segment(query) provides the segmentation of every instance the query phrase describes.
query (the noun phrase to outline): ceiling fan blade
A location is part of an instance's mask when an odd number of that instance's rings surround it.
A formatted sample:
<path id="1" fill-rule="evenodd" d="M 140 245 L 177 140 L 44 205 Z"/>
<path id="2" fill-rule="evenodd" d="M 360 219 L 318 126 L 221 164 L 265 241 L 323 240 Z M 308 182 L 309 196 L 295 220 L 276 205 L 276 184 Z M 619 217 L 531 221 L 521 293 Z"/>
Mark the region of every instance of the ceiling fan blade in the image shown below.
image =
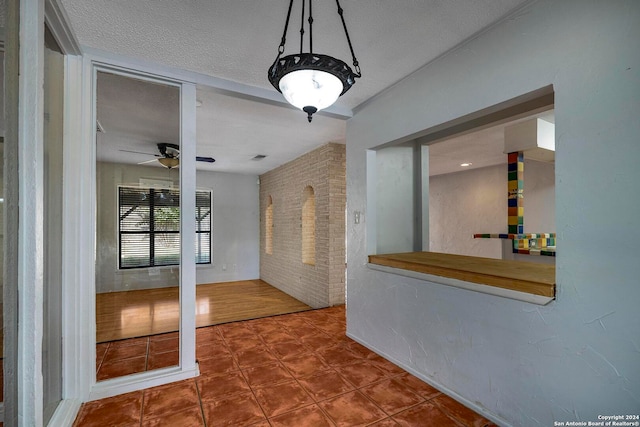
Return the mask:
<path id="1" fill-rule="evenodd" d="M 151 153 L 148 153 L 136 151 L 121 149 L 118 150 L 118 151 L 131 153 L 140 154 L 157 157 L 161 157 L 160 155 Z"/>
<path id="2" fill-rule="evenodd" d="M 140 165 L 147 164 L 149 163 L 156 162 L 157 162 L 157 159 L 152 159 L 150 160 L 144 161 L 136 164 Z"/>
<path id="3" fill-rule="evenodd" d="M 206 157 L 196 156 L 196 161 L 212 163 L 216 162 L 214 161 L 216 160 L 211 157 Z"/>

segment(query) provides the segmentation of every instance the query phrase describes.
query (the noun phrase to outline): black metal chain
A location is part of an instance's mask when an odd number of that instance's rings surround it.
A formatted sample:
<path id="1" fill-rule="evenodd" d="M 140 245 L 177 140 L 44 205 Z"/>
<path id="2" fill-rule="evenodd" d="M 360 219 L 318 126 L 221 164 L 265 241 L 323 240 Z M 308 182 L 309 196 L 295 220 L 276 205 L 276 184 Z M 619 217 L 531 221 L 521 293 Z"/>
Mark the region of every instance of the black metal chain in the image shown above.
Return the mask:
<path id="1" fill-rule="evenodd" d="M 343 14 L 343 10 L 338 0 L 336 0 L 337 5 L 338 9 L 338 13 L 342 21 L 348 43 L 352 56 L 354 68 L 356 73 L 358 77 L 361 77 L 361 71 L 353 49 L 349 34 L 347 28 L 344 18 Z"/>
<path id="2" fill-rule="evenodd" d="M 290 0 L 290 2 L 288 10 L 283 34 L 281 40 L 281 42 L 278 48 L 278 53 L 279 51 L 278 58 L 284 51 L 286 40 L 286 36 L 288 28 L 291 12 L 292 10 L 293 0 Z"/>
<path id="3" fill-rule="evenodd" d="M 340 4 L 339 0 L 336 0 L 338 10 L 344 29 L 350 51 L 352 56 L 353 64 L 357 77 L 361 77 L 361 70 L 359 66 L 359 63 L 355 55 L 344 17 L 343 12 L 344 12 Z M 280 44 L 278 48 L 278 58 L 284 53 L 286 38 L 293 2 L 293 0 L 290 0 L 287 16 L 283 33 Z M 312 27 L 313 23 L 312 10 L 312 0 L 309 0 L 309 19 L 308 17 L 310 37 L 309 35 L 310 53 L 313 53 Z M 305 13 L 305 0 L 302 0 L 302 12 L 300 34 L 300 54 L 304 53 L 303 52 L 304 19 Z"/>
<path id="4" fill-rule="evenodd" d="M 309 16 L 308 20 L 309 24 L 309 42 L 310 44 L 309 53 L 313 53 L 313 36 L 312 27 L 313 23 L 312 10 L 312 0 L 309 0 Z"/>
<path id="5" fill-rule="evenodd" d="M 306 1 L 302 0 L 302 7 L 301 18 L 300 37 L 300 54 L 304 53 L 303 52 L 303 46 L 304 26 L 305 6 L 305 2 Z"/>

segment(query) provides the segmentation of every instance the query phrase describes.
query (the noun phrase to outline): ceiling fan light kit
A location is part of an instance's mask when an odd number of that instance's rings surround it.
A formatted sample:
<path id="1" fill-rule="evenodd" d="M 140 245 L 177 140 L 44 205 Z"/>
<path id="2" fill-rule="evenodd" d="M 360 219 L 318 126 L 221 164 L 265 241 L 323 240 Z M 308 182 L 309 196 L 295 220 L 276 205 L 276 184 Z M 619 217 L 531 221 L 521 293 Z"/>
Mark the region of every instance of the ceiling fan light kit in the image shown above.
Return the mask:
<path id="1" fill-rule="evenodd" d="M 356 78 L 361 78 L 361 71 L 357 60 L 355 56 L 339 0 L 336 0 L 339 15 L 343 25 L 349 48 L 351 52 L 355 73 L 344 61 L 332 57 L 328 55 L 313 53 L 313 33 L 312 0 L 301 0 L 302 6 L 302 12 L 300 34 L 300 53 L 283 56 L 290 17 L 294 0 L 290 0 L 288 11 L 283 34 L 276 59 L 268 71 L 268 78 L 270 82 L 285 98 L 291 104 L 307 113 L 308 122 L 312 122 L 312 115 L 318 111 L 330 106 L 353 86 Z M 305 13 L 305 5 L 308 1 L 309 9 L 308 21 L 309 31 L 309 53 L 303 53 L 303 45 Z"/>
<path id="2" fill-rule="evenodd" d="M 160 164 L 169 169 L 176 168 L 179 164 L 179 160 L 178 158 L 168 157 L 163 157 L 157 159 Z"/>

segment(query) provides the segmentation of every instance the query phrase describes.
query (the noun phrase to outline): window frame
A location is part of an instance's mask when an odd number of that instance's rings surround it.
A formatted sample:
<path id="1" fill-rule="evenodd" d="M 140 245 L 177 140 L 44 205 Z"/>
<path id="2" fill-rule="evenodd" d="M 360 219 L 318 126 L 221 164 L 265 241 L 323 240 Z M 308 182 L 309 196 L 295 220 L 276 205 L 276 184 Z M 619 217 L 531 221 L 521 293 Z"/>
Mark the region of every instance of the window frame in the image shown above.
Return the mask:
<path id="1" fill-rule="evenodd" d="M 155 240 L 155 236 L 159 234 L 169 235 L 173 234 L 180 235 L 180 230 L 163 230 L 159 231 L 153 226 L 154 222 L 153 218 L 149 219 L 148 231 L 122 231 L 122 221 L 134 210 L 128 211 L 125 217 L 121 217 L 122 196 L 121 192 L 123 188 L 146 192 L 150 201 L 149 208 L 151 218 L 155 209 L 153 196 L 156 191 L 168 190 L 175 193 L 180 197 L 180 190 L 173 188 L 163 188 L 128 185 L 123 184 L 117 186 L 117 216 L 118 270 L 128 270 L 148 268 L 180 266 L 180 261 L 179 257 L 176 263 L 156 263 Z M 213 196 L 211 190 L 196 190 L 196 219 L 195 223 L 196 227 L 196 256 L 195 254 L 196 265 L 203 265 L 212 264 L 212 246 L 213 224 L 212 216 L 213 210 Z M 123 266 L 123 246 L 123 235 L 148 235 L 149 255 L 147 265 Z M 198 249 L 204 248 L 199 243 L 198 234 L 209 234 L 208 249 L 208 260 L 204 261 L 199 261 L 203 257 L 198 255 Z M 208 195 L 208 212 L 200 219 L 197 218 L 199 208 L 205 207 L 205 205 L 199 206 L 197 202 L 199 192 Z M 208 216 L 208 230 L 201 230 L 201 224 Z M 180 211 L 180 202 L 177 207 Z"/>

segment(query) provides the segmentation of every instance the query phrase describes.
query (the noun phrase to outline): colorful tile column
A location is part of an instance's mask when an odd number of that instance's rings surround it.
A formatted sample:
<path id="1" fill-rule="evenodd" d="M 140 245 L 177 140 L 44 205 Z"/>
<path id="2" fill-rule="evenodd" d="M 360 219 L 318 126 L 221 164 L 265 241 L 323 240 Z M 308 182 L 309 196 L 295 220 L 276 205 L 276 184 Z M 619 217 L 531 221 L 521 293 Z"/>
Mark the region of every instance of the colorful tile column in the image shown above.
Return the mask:
<path id="1" fill-rule="evenodd" d="M 524 234 L 524 197 L 523 193 L 524 179 L 524 157 L 523 152 L 513 152 L 508 154 L 508 233 L 520 234 Z"/>

